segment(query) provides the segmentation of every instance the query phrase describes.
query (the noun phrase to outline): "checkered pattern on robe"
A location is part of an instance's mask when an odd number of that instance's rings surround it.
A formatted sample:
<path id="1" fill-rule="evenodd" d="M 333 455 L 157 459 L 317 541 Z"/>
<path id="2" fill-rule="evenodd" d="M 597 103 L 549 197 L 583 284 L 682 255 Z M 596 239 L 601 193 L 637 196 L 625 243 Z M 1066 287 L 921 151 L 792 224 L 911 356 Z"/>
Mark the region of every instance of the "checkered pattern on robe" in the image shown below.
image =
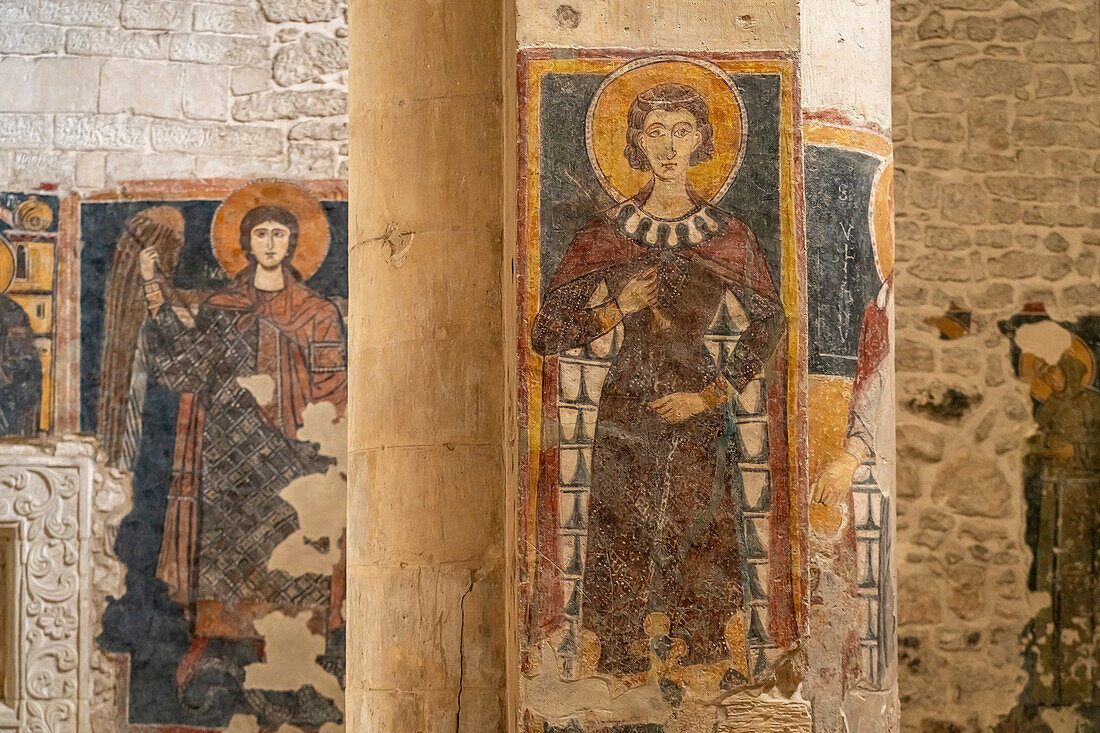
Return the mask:
<path id="1" fill-rule="evenodd" d="M 236 378 L 256 375 L 258 320 L 243 329 L 238 327 L 242 313 L 202 307 L 194 328 L 186 328 L 169 308 L 163 308 L 146 324 L 144 339 L 152 374 L 167 389 L 195 393 L 205 409 L 201 477 L 197 599 L 224 602 L 259 602 L 304 608 L 326 608 L 332 576 L 316 574 L 297 576 L 266 568 L 273 550 L 300 527 L 295 509 L 278 495 L 295 478 L 325 471 L 330 464 L 311 444 L 291 439 L 265 421 L 253 394 L 239 384 Z"/>

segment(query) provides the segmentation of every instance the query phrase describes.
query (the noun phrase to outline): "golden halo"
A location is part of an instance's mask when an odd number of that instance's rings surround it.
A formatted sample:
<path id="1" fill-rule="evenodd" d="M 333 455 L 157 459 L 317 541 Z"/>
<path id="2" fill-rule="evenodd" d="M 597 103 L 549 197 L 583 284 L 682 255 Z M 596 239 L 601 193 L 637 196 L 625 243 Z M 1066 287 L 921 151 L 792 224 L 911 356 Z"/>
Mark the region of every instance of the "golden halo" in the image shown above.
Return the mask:
<path id="1" fill-rule="evenodd" d="M 1031 394 L 1037 401 L 1042 402 L 1046 400 L 1052 392 L 1051 388 L 1040 376 L 1041 366 L 1039 357 L 1026 351 L 1020 358 L 1018 371 L 1021 378 L 1029 383 Z M 1073 335 L 1071 345 L 1066 351 L 1085 365 L 1085 372 L 1081 379 L 1081 384 L 1088 387 L 1093 381 L 1096 371 L 1096 361 L 1091 351 L 1082 339 Z"/>
<path id="2" fill-rule="evenodd" d="M 15 265 L 15 259 L 11 245 L 6 238 L 0 235 L 0 292 L 6 292 L 11 285 L 14 279 Z"/>
<path id="3" fill-rule="evenodd" d="M 893 188 L 894 178 L 894 162 L 890 160 L 878 169 L 873 184 L 869 215 L 871 236 L 876 268 L 881 279 L 885 281 L 893 272 L 895 259 L 894 204 Z"/>
<path id="4" fill-rule="evenodd" d="M 328 252 L 331 234 L 328 221 L 320 202 L 312 195 L 298 186 L 285 181 L 261 180 L 246 184 L 229 195 L 217 209 L 211 227 L 211 246 L 214 254 L 223 269 L 230 277 L 234 277 L 247 266 L 247 258 L 240 245 L 240 225 L 246 214 L 258 206 L 276 206 L 284 208 L 297 218 L 299 228 L 298 239 L 292 263 L 303 279 L 308 279 L 320 266 Z"/>
<path id="5" fill-rule="evenodd" d="M 694 87 L 707 102 L 712 127 L 715 153 L 711 160 L 693 166 L 688 175 L 690 183 L 702 197 L 712 202 L 718 201 L 730 187 L 743 160 L 747 123 L 739 93 L 729 76 L 716 66 L 702 60 L 671 56 L 632 61 L 609 75 L 602 83 L 589 107 L 586 122 L 586 143 L 590 162 L 605 191 L 614 199 L 620 202 L 632 197 L 651 180 L 652 173 L 631 168 L 625 157 L 628 110 L 637 95 L 659 84 L 676 83 Z"/>

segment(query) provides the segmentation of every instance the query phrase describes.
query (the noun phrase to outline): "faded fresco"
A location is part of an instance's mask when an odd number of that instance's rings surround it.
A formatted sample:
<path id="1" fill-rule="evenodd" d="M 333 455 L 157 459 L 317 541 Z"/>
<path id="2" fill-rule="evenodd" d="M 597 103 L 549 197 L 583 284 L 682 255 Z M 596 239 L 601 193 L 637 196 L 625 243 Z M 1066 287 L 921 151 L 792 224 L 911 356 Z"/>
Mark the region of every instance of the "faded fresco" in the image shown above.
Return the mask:
<path id="1" fill-rule="evenodd" d="M 797 659 L 796 643 L 803 631 L 803 513 L 797 468 L 798 388 L 801 382 L 798 233 L 794 225 L 796 200 L 793 62 L 781 55 L 634 58 L 596 53 L 565 59 L 534 52 L 521 56 L 520 417 L 524 448 L 521 469 L 520 613 L 523 620 L 522 726 L 524 731 L 686 731 L 714 725 L 721 698 L 774 684 Z"/>
<path id="2" fill-rule="evenodd" d="M 1041 303 L 1028 304 L 1022 313 L 1000 324 L 1001 331 L 1011 339 L 1011 360 L 1018 377 L 1029 386 L 1036 430 L 1030 441 L 1024 472 L 1027 518 L 1026 538 L 1034 556 L 1028 581 L 1029 589 L 1047 600 L 1024 630 L 1028 682 L 1004 730 L 1050 730 L 1039 717 L 1042 710 L 1062 709 L 1076 711 L 1083 720 L 1100 721 L 1100 632 L 1096 611 L 1100 604 L 1100 580 L 1095 569 L 1100 550 L 1100 397 L 1097 362 L 1100 357 L 1100 317 L 1089 316 L 1070 323 L 1052 320 Z"/>
<path id="3" fill-rule="evenodd" d="M 811 553 L 811 624 L 821 653 L 811 674 L 814 698 L 843 702 L 850 714 L 866 704 L 893 706 L 896 715 L 896 700 L 878 702 L 896 685 L 896 615 L 892 559 L 894 538 L 893 277 L 893 164 L 889 139 L 876 132 L 812 120 L 804 126 L 809 328 L 809 437 Z M 841 709 L 832 702 L 815 707 L 815 719 L 822 730 L 841 730 Z"/>
<path id="4" fill-rule="evenodd" d="M 98 642 L 105 651 L 127 656 L 129 664 L 128 722 L 167 732 L 238 725 L 269 731 L 288 724 L 304 731 L 335 730 L 343 723 L 344 618 L 344 523 L 346 476 L 346 396 L 347 205 L 343 184 L 261 181 L 233 186 L 171 182 L 88 199 L 78 206 L 81 247 L 81 430 L 96 435 L 109 463 L 133 476 L 133 510 L 120 527 L 114 549 L 127 568 L 126 593 L 109 601 Z"/>
<path id="5" fill-rule="evenodd" d="M 54 299 L 58 240 L 59 203 L 57 196 L 13 193 L 0 193 L 0 338 L 0 436 L 32 436 L 51 428 L 53 401 L 53 362 L 55 327 Z"/>

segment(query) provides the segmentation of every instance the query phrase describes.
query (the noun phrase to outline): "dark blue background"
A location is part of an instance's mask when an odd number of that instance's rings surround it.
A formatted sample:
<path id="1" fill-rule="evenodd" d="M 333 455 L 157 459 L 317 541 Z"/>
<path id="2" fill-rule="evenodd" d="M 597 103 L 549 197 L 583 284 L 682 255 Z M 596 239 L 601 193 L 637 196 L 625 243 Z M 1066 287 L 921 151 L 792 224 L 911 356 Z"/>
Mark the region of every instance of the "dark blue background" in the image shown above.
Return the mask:
<path id="1" fill-rule="evenodd" d="M 864 310 L 882 285 L 876 269 L 868 215 L 875 173 L 881 164 L 880 159 L 861 152 L 830 147 L 809 145 L 805 152 L 805 170 L 809 367 L 809 373 L 850 377 L 855 377 L 859 337 Z"/>

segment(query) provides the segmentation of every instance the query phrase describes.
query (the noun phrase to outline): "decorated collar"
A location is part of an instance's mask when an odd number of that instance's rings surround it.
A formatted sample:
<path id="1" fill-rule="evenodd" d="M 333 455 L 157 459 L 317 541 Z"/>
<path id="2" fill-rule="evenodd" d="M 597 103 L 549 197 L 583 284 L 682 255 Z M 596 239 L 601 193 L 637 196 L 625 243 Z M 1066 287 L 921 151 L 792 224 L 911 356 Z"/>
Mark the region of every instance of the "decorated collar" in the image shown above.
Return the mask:
<path id="1" fill-rule="evenodd" d="M 680 249 L 698 246 L 708 241 L 724 230 L 731 217 L 724 212 L 704 202 L 699 202 L 697 207 L 681 218 L 670 220 L 653 216 L 641 208 L 639 196 L 624 202 L 609 212 L 615 229 L 625 237 L 644 247 L 663 249 Z"/>

